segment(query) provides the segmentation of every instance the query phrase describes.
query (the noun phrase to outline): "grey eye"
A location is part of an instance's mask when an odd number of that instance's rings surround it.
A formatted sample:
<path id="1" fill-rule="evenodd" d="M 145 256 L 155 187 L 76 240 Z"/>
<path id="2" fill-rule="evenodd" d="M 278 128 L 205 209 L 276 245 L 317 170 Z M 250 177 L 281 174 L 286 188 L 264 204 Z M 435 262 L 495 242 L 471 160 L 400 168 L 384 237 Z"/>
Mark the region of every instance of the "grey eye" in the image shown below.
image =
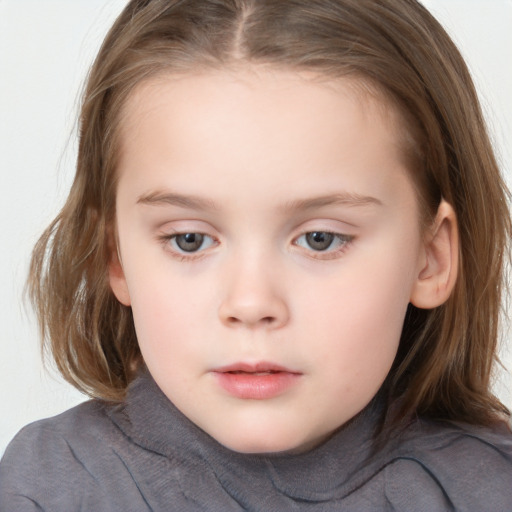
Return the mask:
<path id="1" fill-rule="evenodd" d="M 185 234 L 176 235 L 173 240 L 178 249 L 184 252 L 195 252 L 202 248 L 205 241 L 205 235 L 198 233 L 183 233 Z"/>
<path id="2" fill-rule="evenodd" d="M 305 233 L 305 240 L 308 246 L 312 249 L 316 251 L 324 251 L 328 249 L 332 244 L 335 238 L 335 234 L 327 232 L 317 231 L 315 232 Z"/>
<path id="3" fill-rule="evenodd" d="M 324 231 L 313 231 L 305 233 L 297 238 L 294 243 L 302 248 L 310 250 L 314 252 L 328 252 L 330 253 L 342 248 L 350 242 L 353 238 L 352 236 Z"/>

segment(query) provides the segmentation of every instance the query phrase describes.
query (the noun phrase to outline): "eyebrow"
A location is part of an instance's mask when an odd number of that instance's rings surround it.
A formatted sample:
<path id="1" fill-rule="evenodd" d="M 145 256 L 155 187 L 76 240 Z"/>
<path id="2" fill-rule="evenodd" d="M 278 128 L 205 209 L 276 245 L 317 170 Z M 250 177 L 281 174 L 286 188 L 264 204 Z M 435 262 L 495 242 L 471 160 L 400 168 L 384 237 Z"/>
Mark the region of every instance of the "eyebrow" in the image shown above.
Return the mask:
<path id="1" fill-rule="evenodd" d="M 315 197 L 295 200 L 289 202 L 284 205 L 282 209 L 284 211 L 305 211 L 330 206 L 334 206 L 338 205 L 352 207 L 377 206 L 383 206 L 383 203 L 378 199 L 374 197 L 351 193 L 342 192 L 344 193 L 338 193 Z"/>
<path id="2" fill-rule="evenodd" d="M 140 196 L 137 201 L 137 204 L 141 204 L 159 206 L 171 205 L 189 209 L 208 211 L 218 210 L 218 206 L 211 200 L 192 195 L 186 195 L 164 191 L 155 191 Z"/>
<path id="3" fill-rule="evenodd" d="M 378 206 L 384 205 L 380 200 L 374 197 L 351 193 L 344 192 L 314 197 L 294 200 L 286 203 L 278 209 L 284 212 L 313 210 L 328 206 L 334 206 L 339 205 L 351 207 Z M 154 191 L 140 196 L 137 201 L 137 204 L 160 206 L 171 205 L 189 209 L 207 211 L 214 211 L 219 209 L 216 203 L 212 200 L 192 195 L 186 195 L 165 191 Z"/>

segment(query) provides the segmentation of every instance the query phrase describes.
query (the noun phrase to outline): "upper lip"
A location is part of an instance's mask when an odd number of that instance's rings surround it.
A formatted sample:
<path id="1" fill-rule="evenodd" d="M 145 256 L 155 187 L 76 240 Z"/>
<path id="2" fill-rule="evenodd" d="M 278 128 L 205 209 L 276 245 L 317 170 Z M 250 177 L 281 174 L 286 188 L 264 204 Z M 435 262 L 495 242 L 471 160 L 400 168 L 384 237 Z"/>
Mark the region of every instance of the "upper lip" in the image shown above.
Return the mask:
<path id="1" fill-rule="evenodd" d="M 236 362 L 236 363 L 216 368 L 212 371 L 219 373 L 237 372 L 252 373 L 277 372 L 284 372 L 294 374 L 299 374 L 300 372 L 290 369 L 281 365 L 276 364 L 271 362 L 259 362 L 255 363 L 241 362 Z"/>

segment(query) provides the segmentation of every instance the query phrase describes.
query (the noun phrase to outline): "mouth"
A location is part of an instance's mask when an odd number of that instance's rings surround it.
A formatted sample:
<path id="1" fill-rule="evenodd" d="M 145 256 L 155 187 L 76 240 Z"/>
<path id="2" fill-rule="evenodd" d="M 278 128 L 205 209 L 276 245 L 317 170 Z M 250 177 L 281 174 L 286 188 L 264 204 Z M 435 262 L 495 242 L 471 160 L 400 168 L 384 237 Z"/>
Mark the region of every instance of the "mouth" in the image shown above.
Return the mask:
<path id="1" fill-rule="evenodd" d="M 265 400 L 273 398 L 283 394 L 298 383 L 302 374 L 301 373 L 276 364 L 270 363 L 263 362 L 255 364 L 238 363 L 212 370 L 220 387 L 230 395 L 240 399 L 251 400 Z"/>
<path id="2" fill-rule="evenodd" d="M 257 376 L 264 375 L 271 375 L 276 373 L 280 373 L 280 371 L 275 371 L 273 370 L 261 372 L 250 372 L 238 370 L 234 370 L 236 371 L 231 371 L 225 372 L 223 373 L 228 373 L 238 375 L 244 375 L 242 374 L 249 375 Z"/>

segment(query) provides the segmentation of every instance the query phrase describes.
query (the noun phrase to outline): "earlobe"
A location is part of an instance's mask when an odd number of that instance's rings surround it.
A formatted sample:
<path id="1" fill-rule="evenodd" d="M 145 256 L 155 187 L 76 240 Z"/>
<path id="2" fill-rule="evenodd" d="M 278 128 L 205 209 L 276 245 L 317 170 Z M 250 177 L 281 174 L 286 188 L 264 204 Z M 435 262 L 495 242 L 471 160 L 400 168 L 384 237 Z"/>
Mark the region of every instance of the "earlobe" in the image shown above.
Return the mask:
<path id="1" fill-rule="evenodd" d="M 125 306 L 130 306 L 131 302 L 128 288 L 124 272 L 118 251 L 118 246 L 113 236 L 109 237 L 110 261 L 108 267 L 108 273 L 109 283 L 112 290 L 118 301 Z"/>
<path id="2" fill-rule="evenodd" d="M 459 246 L 457 222 L 456 216 L 452 206 L 443 199 L 439 206 L 435 220 L 425 239 L 422 262 L 418 271 L 411 295 L 410 302 L 415 306 L 422 309 L 430 309 L 440 306 L 448 299 L 455 285 L 458 269 L 458 256 Z"/>

